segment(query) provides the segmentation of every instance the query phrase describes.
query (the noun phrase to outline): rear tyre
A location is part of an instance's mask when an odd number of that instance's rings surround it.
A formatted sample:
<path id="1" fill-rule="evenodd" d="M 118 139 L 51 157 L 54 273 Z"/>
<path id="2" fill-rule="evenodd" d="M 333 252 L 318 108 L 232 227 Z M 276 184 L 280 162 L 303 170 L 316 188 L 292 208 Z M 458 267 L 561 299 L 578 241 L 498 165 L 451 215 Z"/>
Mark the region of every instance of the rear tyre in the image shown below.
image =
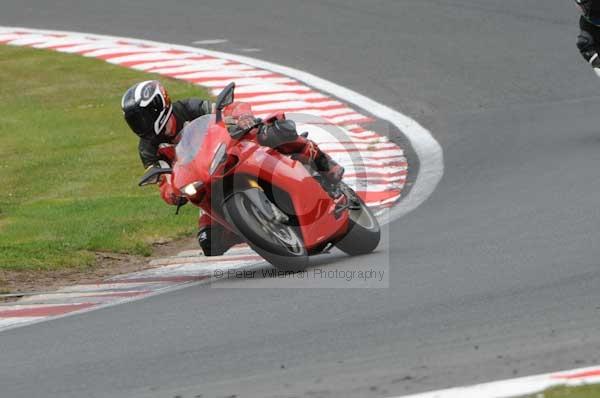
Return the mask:
<path id="1" fill-rule="evenodd" d="M 368 254 L 376 249 L 380 241 L 380 226 L 375 216 L 358 195 L 349 187 L 345 183 L 341 183 L 341 189 L 351 202 L 353 202 L 357 205 L 348 210 L 349 214 L 349 229 L 347 234 L 339 241 L 335 244 L 337 248 L 352 256 L 357 255 Z"/>
<path id="2" fill-rule="evenodd" d="M 308 265 L 309 257 L 298 227 L 290 225 L 277 221 L 267 219 L 263 214 L 246 196 L 242 191 L 231 196 L 225 203 L 225 207 L 233 225 L 238 229 L 239 233 L 253 249 L 275 267 L 283 271 L 292 272 L 298 272 L 304 270 Z"/>

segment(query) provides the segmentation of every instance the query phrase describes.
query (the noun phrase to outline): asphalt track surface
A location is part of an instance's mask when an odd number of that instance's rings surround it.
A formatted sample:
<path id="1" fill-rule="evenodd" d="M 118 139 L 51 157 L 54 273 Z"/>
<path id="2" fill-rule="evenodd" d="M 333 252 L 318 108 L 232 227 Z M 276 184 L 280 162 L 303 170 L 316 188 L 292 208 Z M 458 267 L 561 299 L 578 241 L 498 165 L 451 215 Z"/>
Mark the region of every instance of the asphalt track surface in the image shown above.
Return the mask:
<path id="1" fill-rule="evenodd" d="M 355 90 L 414 117 L 431 130 L 444 149 L 446 174 L 432 197 L 416 211 L 393 223 L 378 254 L 357 259 L 337 258 L 335 267 L 351 270 L 366 262 L 391 265 L 389 289 L 268 289 L 276 280 L 222 282 L 223 289 L 197 286 L 137 302 L 13 330 L 0 334 L 0 397 L 214 397 L 351 397 L 390 396 L 575 367 L 600 362 L 600 245 L 600 171 L 600 110 L 599 82 L 579 57 L 575 44 L 577 21 L 575 6 L 563 0 L 430 0 L 218 1 L 212 2 L 182 1 L 170 6 L 164 1 L 103 2 L 4 0 L 0 8 L 0 24 L 112 34 L 185 44 L 198 40 L 226 38 L 213 48 L 234 53 L 243 48 L 260 48 L 253 56 L 302 69 Z M 236 287 L 264 286 L 260 290 Z"/>

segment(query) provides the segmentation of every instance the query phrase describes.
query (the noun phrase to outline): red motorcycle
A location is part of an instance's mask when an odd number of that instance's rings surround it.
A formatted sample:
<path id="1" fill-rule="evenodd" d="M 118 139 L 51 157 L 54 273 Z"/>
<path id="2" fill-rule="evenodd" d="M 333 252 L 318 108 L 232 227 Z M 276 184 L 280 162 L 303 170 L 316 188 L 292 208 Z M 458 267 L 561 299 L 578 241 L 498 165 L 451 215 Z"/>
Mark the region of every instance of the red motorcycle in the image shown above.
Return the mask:
<path id="1" fill-rule="evenodd" d="M 190 202 L 199 207 L 216 221 L 240 236 L 258 253 L 277 268 L 287 271 L 303 270 L 308 264 L 309 256 L 327 252 L 333 245 L 350 255 L 366 254 L 376 249 L 380 239 L 380 229 L 377 219 L 361 199 L 349 186 L 342 182 L 334 195 L 327 187 L 326 183 L 311 167 L 268 147 L 259 145 L 256 139 L 256 131 L 264 123 L 256 118 L 256 124 L 244 130 L 223 121 L 223 109 L 234 102 L 235 83 L 231 83 L 219 95 L 215 103 L 216 113 L 200 117 L 187 125 L 176 148 L 176 158 L 173 168 L 151 168 L 141 179 L 140 186 L 158 182 L 160 175 L 172 172 L 174 185 Z"/>

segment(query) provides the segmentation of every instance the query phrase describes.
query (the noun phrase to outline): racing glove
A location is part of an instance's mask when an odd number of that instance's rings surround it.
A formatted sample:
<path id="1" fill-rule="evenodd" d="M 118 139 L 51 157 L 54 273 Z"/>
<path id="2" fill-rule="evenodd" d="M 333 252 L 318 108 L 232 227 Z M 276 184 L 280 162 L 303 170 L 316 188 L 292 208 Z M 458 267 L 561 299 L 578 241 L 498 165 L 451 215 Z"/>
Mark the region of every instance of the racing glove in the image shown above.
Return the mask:
<path id="1" fill-rule="evenodd" d="M 246 130 L 248 129 L 255 124 L 256 120 L 252 114 L 244 114 L 239 117 L 237 121 L 237 128 L 241 130 Z"/>

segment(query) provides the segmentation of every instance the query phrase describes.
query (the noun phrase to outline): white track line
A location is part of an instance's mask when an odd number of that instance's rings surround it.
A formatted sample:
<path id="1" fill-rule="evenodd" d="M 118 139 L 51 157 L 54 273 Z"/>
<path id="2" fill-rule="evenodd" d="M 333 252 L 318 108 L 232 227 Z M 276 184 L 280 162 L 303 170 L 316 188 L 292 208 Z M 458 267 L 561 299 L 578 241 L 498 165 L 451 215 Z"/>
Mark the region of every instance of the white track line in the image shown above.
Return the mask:
<path id="1" fill-rule="evenodd" d="M 209 45 L 220 44 L 228 42 L 228 40 L 226 39 L 208 39 L 204 40 L 194 41 L 193 44 L 200 45 Z"/>

